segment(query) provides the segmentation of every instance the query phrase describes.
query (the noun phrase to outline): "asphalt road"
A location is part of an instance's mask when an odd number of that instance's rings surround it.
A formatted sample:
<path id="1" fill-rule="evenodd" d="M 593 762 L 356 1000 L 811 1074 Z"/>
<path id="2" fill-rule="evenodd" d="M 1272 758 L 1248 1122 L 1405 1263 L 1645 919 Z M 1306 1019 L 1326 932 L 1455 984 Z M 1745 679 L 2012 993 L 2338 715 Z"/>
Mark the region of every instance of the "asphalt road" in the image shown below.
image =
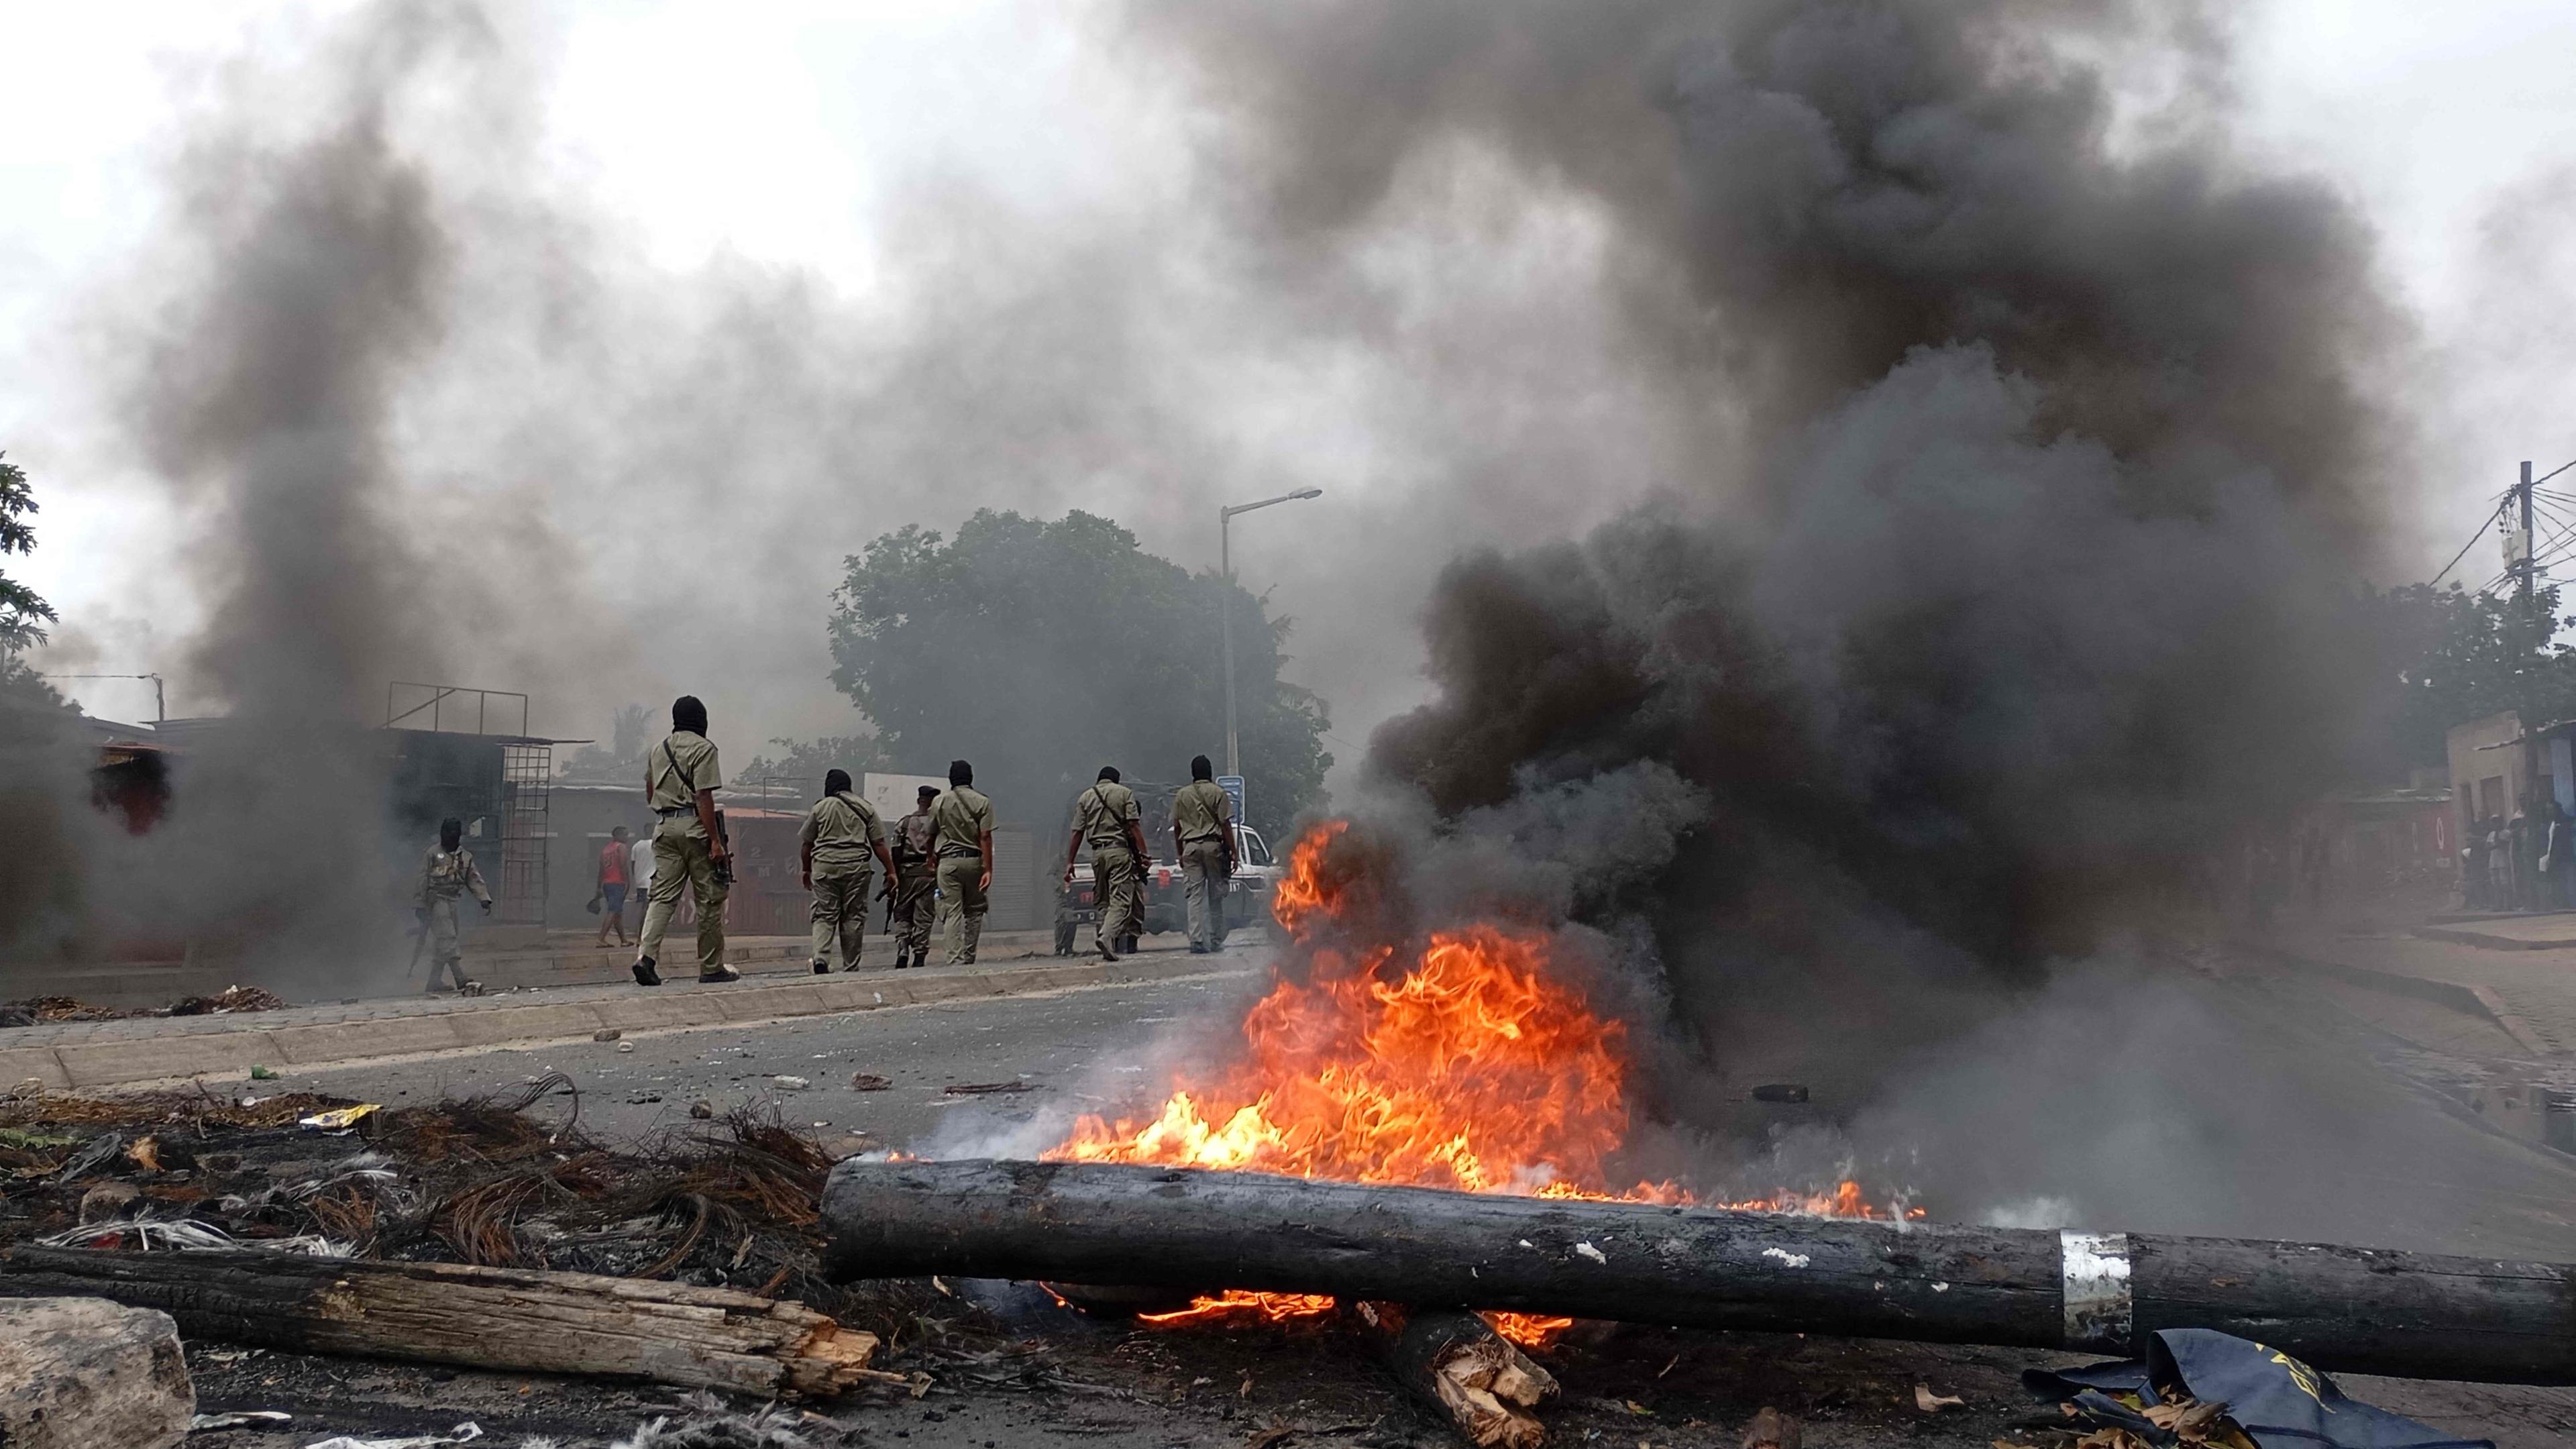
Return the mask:
<path id="1" fill-rule="evenodd" d="M 630 1039 L 626 1044 L 584 1043 L 316 1073 L 276 1084 L 395 1104 L 445 1093 L 501 1091 L 558 1070 L 579 1089 L 546 1102 L 612 1141 L 688 1126 L 694 1100 L 720 1111 L 760 1103 L 849 1150 L 897 1146 L 934 1155 L 1028 1152 L 1058 1138 L 1072 1115 L 1159 1100 L 1173 1065 L 1219 1041 L 1261 981 L 1257 944 L 1220 958 L 1218 976 Z M 2176 1058 L 2177 1092 L 2158 1109 L 2187 1119 L 2213 1098 L 2307 1104 L 2248 1116 L 2223 1137 L 2175 1146 L 2209 1197 L 2229 1198 L 2241 1177 L 2272 1234 L 2576 1260 L 2576 1163 L 2501 1134 L 2391 1069 L 2390 1041 L 2360 1019 L 2326 1013 L 2274 982 L 2194 983 L 2195 999 L 2234 1022 L 2222 1056 L 2234 1077 L 2212 1080 L 2206 1053 Z M 981 1444 L 1241 1445 L 1274 1428 L 1302 1426 L 1298 1443 L 1439 1443 L 1346 1345 L 1268 1329 L 1143 1331 L 1072 1322 L 990 1285 L 1075 1375 L 1128 1386 L 1128 1397 L 1094 1402 L 983 1392 L 852 1413 L 874 1442 L 965 1449 Z M 1570 1402 L 1556 1417 L 1572 1441 L 1731 1446 L 1744 1416 L 1767 1401 L 1811 1414 L 1810 1445 L 1986 1444 L 2029 1415 L 2012 1374 L 2048 1356 L 1999 1351 L 1627 1330 L 1560 1350 Z M 2576 1391 L 2353 1380 L 2361 1396 L 2509 1446 L 2561 1443 L 2576 1432 Z M 509 1393 L 493 1375 L 444 1379 L 437 1396 L 453 1404 L 490 1390 L 486 1411 L 508 1418 Z M 1968 1396 L 1972 1410 L 1929 1421 L 1909 1407 L 1915 1381 Z M 421 1390 L 397 1375 L 372 1402 L 384 1406 Z M 2186 1223 L 2134 1221 L 2102 1226 L 2191 1231 Z M 1801 1074 L 1830 1082 L 1836 1063 L 1812 1060 Z M 852 1090 L 858 1072 L 889 1079 L 884 1090 Z M 1026 1090 L 960 1095 L 948 1088 L 1000 1084 Z M 2283 1209 L 2304 1179 L 2313 1210 Z"/>
<path id="2" fill-rule="evenodd" d="M 555 1071 L 571 1081 L 544 1104 L 554 1114 L 577 1112 L 584 1130 L 610 1141 L 641 1141 L 661 1130 L 689 1127 L 691 1103 L 705 1101 L 719 1115 L 744 1106 L 774 1106 L 787 1121 L 830 1139 L 861 1133 L 880 1146 L 913 1148 L 1001 1138 L 1032 1124 L 1108 1108 L 1149 1079 L 1147 1061 L 1169 1060 L 1175 1038 L 1219 1020 L 1259 986 L 1257 946 L 1212 957 L 1209 976 L 802 1019 L 762 1027 L 698 1030 L 353 1067 L 283 1077 L 275 1091 L 311 1090 L 395 1105 L 447 1095 L 502 1093 Z M 853 1090 L 860 1073 L 887 1079 L 882 1090 Z M 991 1094 L 951 1094 L 952 1086 L 1020 1088 Z"/>

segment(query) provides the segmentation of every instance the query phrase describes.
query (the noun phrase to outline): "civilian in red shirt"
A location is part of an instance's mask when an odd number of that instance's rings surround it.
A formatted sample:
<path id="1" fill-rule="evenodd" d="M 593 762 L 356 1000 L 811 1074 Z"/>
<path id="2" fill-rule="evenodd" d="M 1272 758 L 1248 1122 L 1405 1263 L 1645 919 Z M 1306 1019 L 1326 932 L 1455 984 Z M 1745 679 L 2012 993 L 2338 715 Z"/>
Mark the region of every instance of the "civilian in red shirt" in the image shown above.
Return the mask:
<path id="1" fill-rule="evenodd" d="M 610 933 L 614 930 L 616 946 L 631 945 L 623 924 L 623 913 L 629 886 L 629 832 L 625 826 L 612 828 L 611 838 L 600 854 L 598 868 L 598 891 L 600 914 L 599 946 L 605 948 L 612 944 Z"/>

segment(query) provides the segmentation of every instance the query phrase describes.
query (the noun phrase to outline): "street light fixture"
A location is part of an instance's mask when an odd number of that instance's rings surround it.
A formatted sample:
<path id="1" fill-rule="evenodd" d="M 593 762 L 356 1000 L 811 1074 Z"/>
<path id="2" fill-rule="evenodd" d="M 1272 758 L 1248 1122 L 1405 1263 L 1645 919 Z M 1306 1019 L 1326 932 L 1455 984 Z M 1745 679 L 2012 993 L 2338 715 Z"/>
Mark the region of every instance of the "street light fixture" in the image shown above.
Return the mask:
<path id="1" fill-rule="evenodd" d="M 149 681 L 154 685 L 156 701 L 155 726 L 166 722 L 166 699 L 163 677 L 156 673 L 127 674 L 73 673 L 38 675 L 39 678 L 50 680 L 120 680 Z"/>
<path id="2" fill-rule="evenodd" d="M 1312 499 L 1322 496 L 1321 488 L 1310 487 L 1258 501 L 1220 507 L 1220 556 L 1224 587 L 1221 593 L 1221 630 L 1223 634 L 1226 716 L 1225 773 L 1231 776 L 1241 776 L 1238 741 L 1234 650 L 1231 633 L 1230 613 L 1233 579 L 1230 561 L 1230 521 L 1236 515 L 1286 502 Z"/>

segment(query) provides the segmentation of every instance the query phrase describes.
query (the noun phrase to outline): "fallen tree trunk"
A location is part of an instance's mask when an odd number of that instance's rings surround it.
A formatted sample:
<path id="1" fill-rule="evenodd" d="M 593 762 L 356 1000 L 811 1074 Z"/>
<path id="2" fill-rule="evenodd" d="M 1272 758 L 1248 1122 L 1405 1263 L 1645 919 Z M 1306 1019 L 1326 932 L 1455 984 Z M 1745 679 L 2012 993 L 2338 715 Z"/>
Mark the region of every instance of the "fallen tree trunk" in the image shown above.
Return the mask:
<path id="1" fill-rule="evenodd" d="M 1381 1332 L 1380 1353 L 1397 1383 L 1445 1416 L 1478 1449 L 1535 1449 L 1544 1439 L 1544 1427 L 1530 1411 L 1559 1390 L 1555 1380 L 1475 1313 L 1456 1309 L 1412 1310 L 1397 1306 L 1362 1304 L 1359 1311 Z"/>
<path id="2" fill-rule="evenodd" d="M 2153 1330 L 2196 1325 L 2255 1339 L 2330 1370 L 2532 1384 L 2576 1382 L 2576 1271 L 2568 1267 L 2304 1244 L 1910 1224 L 1369 1186 L 1126 1165 L 1011 1162 L 861 1162 L 835 1167 L 823 1197 L 833 1271 L 844 1278 L 930 1273 L 1336 1294 L 1350 1300 L 1483 1308 L 1672 1325 L 2136 1353 Z"/>
<path id="3" fill-rule="evenodd" d="M 902 1381 L 867 1366 L 878 1340 L 798 1303 L 773 1301 L 737 1291 L 589 1275 L 435 1264 L 352 1261 L 263 1252 L 129 1252 L 20 1246 L 0 1254 L 0 1297 L 87 1296 L 168 1313 L 186 1336 L 298 1352 L 359 1355 L 500 1370 L 614 1376 L 764 1395 L 833 1395 L 864 1381 Z"/>

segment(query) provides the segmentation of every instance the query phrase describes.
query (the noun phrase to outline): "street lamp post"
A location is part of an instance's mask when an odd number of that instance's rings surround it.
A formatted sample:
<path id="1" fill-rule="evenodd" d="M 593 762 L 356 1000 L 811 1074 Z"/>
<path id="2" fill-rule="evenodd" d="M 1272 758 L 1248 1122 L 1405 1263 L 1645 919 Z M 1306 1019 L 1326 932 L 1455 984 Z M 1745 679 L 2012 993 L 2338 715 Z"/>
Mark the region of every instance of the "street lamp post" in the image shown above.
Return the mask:
<path id="1" fill-rule="evenodd" d="M 1226 719 L 1225 744 L 1225 774 L 1240 777 L 1234 650 L 1230 619 L 1233 578 L 1230 561 L 1230 522 L 1235 515 L 1286 502 L 1311 499 L 1321 496 L 1321 488 L 1305 488 L 1274 497 L 1244 504 L 1223 506 L 1220 510 L 1220 559 L 1224 586 L 1221 592 L 1221 629 L 1223 640 Z"/>
<path id="2" fill-rule="evenodd" d="M 163 677 L 156 673 L 138 674 L 104 674 L 80 673 L 76 674 L 50 674 L 37 677 L 52 680 L 123 680 L 148 681 L 154 684 L 156 701 L 156 726 L 166 722 L 166 699 Z"/>

